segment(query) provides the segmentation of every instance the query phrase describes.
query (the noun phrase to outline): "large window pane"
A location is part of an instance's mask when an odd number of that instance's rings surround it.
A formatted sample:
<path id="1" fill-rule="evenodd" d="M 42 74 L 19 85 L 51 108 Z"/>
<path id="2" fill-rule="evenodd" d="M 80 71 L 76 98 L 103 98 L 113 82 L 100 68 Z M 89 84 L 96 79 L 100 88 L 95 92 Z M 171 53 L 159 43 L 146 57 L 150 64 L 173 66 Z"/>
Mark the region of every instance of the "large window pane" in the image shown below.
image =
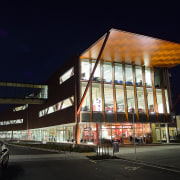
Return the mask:
<path id="1" fill-rule="evenodd" d="M 103 69 L 104 73 L 103 71 L 104 77 L 104 82 L 112 82 L 112 63 L 108 62 L 104 62 Z"/>
<path id="2" fill-rule="evenodd" d="M 138 66 L 136 66 L 135 69 L 136 81 L 136 85 L 142 86 L 143 85 L 142 76 L 142 67 Z"/>
<path id="3" fill-rule="evenodd" d="M 124 90 L 122 85 L 117 85 L 115 86 L 116 90 L 116 100 L 117 108 L 117 112 L 125 112 L 124 97 Z"/>
<path id="4" fill-rule="evenodd" d="M 96 81 L 101 81 L 101 73 L 100 62 L 99 62 L 94 73 L 93 79 L 91 80 Z M 96 60 L 95 62 L 93 59 L 92 64 L 92 72 L 93 70 L 93 69 L 95 65 Z"/>
<path id="5" fill-rule="evenodd" d="M 153 96 L 153 92 L 152 88 L 148 88 L 146 89 L 147 91 L 147 95 L 148 109 L 149 113 L 154 113 L 155 112 L 154 107 L 154 101 Z"/>
<path id="6" fill-rule="evenodd" d="M 125 72 L 126 84 L 129 85 L 133 85 L 133 78 L 132 65 L 126 65 L 125 68 Z"/>
<path id="7" fill-rule="evenodd" d="M 151 87 L 152 86 L 151 73 L 151 69 L 146 67 L 145 70 L 145 79 L 146 83 L 145 81 L 146 85 L 147 86 Z"/>
<path id="8" fill-rule="evenodd" d="M 164 113 L 163 103 L 162 96 L 162 90 L 160 89 L 156 89 L 156 96 L 158 109 L 158 113 Z"/>
<path id="9" fill-rule="evenodd" d="M 134 91 L 133 87 L 129 86 L 126 87 L 127 94 L 127 98 L 128 112 L 134 112 L 135 105 L 134 100 Z"/>
<path id="10" fill-rule="evenodd" d="M 104 84 L 104 93 L 105 107 L 105 111 L 112 112 L 114 111 L 113 95 L 113 86 L 109 84 Z"/>
<path id="11" fill-rule="evenodd" d="M 140 113 L 144 113 L 145 111 L 144 95 L 144 92 L 142 87 L 137 87 L 137 94 L 138 108 L 138 112 Z"/>
<path id="12" fill-rule="evenodd" d="M 82 59 L 81 64 L 81 79 L 84 80 L 88 80 L 89 78 L 89 60 L 87 59 Z"/>
<path id="13" fill-rule="evenodd" d="M 169 108 L 169 103 L 167 90 L 165 90 L 165 95 L 166 103 L 167 113 L 170 113 Z"/>
<path id="14" fill-rule="evenodd" d="M 102 97 L 101 88 L 101 84 L 99 83 L 92 83 L 92 97 L 93 111 L 102 111 Z"/>
<path id="15" fill-rule="evenodd" d="M 160 69 L 155 68 L 154 71 L 154 79 L 155 87 L 157 88 L 161 88 L 161 84 L 160 81 L 161 83 L 160 78 Z"/>
<path id="16" fill-rule="evenodd" d="M 84 111 L 90 111 L 90 93 L 89 88 L 88 90 L 83 103 L 82 106 L 81 110 Z M 86 82 L 82 82 L 81 85 L 81 98 L 83 96 L 85 89 L 87 85 L 87 83 Z"/>
<path id="17" fill-rule="evenodd" d="M 123 77 L 122 64 L 117 64 L 116 62 L 115 67 L 115 83 L 121 83 L 122 85 L 123 81 Z"/>

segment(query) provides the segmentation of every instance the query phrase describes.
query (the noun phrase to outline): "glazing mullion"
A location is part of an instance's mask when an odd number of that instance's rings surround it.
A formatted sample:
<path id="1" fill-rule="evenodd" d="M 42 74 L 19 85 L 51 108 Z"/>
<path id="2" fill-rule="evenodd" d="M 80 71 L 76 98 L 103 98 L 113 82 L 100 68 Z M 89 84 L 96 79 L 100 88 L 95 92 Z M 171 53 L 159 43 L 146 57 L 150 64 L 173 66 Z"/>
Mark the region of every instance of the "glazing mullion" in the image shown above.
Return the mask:
<path id="1" fill-rule="evenodd" d="M 124 100 L 125 108 L 126 122 L 130 121 L 128 119 L 128 114 L 127 101 L 127 95 L 126 88 L 126 84 L 125 80 L 126 82 L 125 77 L 125 65 L 123 62 L 122 66 L 123 76 L 123 81 L 124 95 Z"/>

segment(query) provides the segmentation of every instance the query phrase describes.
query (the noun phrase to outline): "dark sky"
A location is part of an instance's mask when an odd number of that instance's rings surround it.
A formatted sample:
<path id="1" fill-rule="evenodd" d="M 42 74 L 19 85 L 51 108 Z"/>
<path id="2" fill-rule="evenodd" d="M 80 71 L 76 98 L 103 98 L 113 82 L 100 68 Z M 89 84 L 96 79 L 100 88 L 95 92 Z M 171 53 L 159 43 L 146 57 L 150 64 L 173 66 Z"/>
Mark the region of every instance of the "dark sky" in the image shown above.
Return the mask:
<path id="1" fill-rule="evenodd" d="M 0 81 L 14 81 L 23 82 L 42 83 L 54 72 L 74 54 L 80 54 L 110 29 L 113 28 L 141 34 L 159 38 L 180 43 L 180 24 L 179 5 L 174 3 L 163 1 L 163 4 L 148 4 L 148 0 L 143 4 L 138 4 L 126 1 L 122 1 L 118 0 L 114 1 L 63 1 L 56 1 L 60 3 L 51 3 L 54 1 L 34 1 L 36 2 L 26 0 L 0 5 L 0 60 L 1 64 L 0 69 Z M 179 78 L 180 74 L 180 67 L 176 67 L 169 71 L 172 73 L 172 83 L 174 92 L 173 94 L 175 99 L 180 92 Z M 179 105 L 178 110 L 180 107 L 180 102 Z"/>

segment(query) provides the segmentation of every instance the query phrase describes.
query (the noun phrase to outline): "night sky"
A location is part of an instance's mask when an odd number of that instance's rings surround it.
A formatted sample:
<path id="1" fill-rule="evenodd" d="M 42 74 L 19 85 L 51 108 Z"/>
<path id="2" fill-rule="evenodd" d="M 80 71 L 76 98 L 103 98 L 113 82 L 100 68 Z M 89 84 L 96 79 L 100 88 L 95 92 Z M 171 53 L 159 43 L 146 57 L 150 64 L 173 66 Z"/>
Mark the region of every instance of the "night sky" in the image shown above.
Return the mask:
<path id="1" fill-rule="evenodd" d="M 26 0 L 28 1 L 22 1 L 0 5 L 0 68 L 0 81 L 5 81 L 38 83 L 42 83 L 54 72 L 74 54 L 80 54 L 99 38 L 106 33 L 109 29 L 114 28 L 127 31 L 163 39 L 180 43 L 180 20 L 179 5 L 174 3 L 170 5 L 170 1 L 162 1 L 162 4 L 148 4 L 148 0 L 143 4 L 137 4 L 126 1 L 124 2 L 119 0 L 113 1 L 70 1 L 55 3 L 51 3 L 54 1 L 34 1 L 36 2 Z M 180 92 L 180 66 L 170 69 L 172 76 L 171 78 L 174 100 Z M 177 114 L 180 114 L 180 101 L 176 107 Z M 0 105 L 0 109 L 3 109 L 4 105 Z"/>

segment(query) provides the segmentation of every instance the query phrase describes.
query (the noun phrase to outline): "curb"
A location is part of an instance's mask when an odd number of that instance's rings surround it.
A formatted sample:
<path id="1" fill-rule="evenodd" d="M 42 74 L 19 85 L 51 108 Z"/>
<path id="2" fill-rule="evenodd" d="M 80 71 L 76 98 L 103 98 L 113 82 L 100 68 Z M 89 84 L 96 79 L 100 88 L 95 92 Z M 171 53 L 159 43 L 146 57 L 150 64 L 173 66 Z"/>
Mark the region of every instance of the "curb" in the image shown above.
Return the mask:
<path id="1" fill-rule="evenodd" d="M 39 150 L 51 152 L 55 152 L 58 153 L 63 152 L 65 151 L 54 150 L 52 149 L 40 148 L 28 146 L 19 145 L 6 143 L 7 145 L 19 147 L 23 147 L 32 149 L 37 150 Z"/>

